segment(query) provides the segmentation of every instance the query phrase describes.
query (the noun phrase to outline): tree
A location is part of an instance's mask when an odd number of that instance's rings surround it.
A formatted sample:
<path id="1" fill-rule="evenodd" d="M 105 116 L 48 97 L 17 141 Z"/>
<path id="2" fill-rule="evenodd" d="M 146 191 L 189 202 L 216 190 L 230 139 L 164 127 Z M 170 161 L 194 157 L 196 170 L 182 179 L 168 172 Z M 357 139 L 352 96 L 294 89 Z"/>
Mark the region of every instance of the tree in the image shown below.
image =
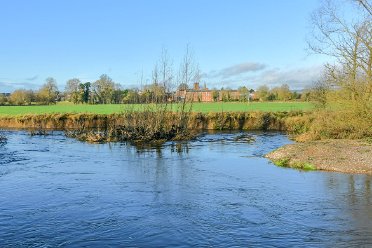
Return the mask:
<path id="1" fill-rule="evenodd" d="M 329 85 L 323 80 L 318 80 L 313 86 L 310 93 L 310 99 L 315 102 L 316 106 L 320 108 L 325 108 L 326 106 L 329 95 L 330 89 Z"/>
<path id="2" fill-rule="evenodd" d="M 190 88 L 191 83 L 197 79 L 200 79 L 200 75 L 198 67 L 195 64 L 192 52 L 190 50 L 189 45 L 187 45 L 186 48 L 185 54 L 180 65 L 178 77 L 179 85 L 187 85 L 187 88 Z"/>
<path id="3" fill-rule="evenodd" d="M 33 92 L 31 90 L 19 89 L 17 90 L 15 90 L 10 96 L 10 103 L 16 105 L 31 105 L 33 96 Z"/>
<path id="4" fill-rule="evenodd" d="M 0 105 L 5 105 L 7 101 L 7 98 L 4 94 L 0 93 Z"/>
<path id="5" fill-rule="evenodd" d="M 163 48 L 159 64 L 160 83 L 164 88 L 166 92 L 168 92 L 172 89 L 173 71 L 172 67 L 173 63 L 169 57 L 167 49 Z"/>
<path id="6" fill-rule="evenodd" d="M 178 90 L 181 90 L 179 91 L 184 90 L 188 90 L 189 88 L 187 84 L 186 83 L 182 83 L 178 86 Z"/>
<path id="7" fill-rule="evenodd" d="M 166 102 L 167 98 L 166 97 L 166 87 L 162 85 L 156 84 L 152 84 L 149 89 L 153 96 L 152 102 L 153 102 L 157 103 Z"/>
<path id="8" fill-rule="evenodd" d="M 99 80 L 95 81 L 92 86 L 93 96 L 93 101 L 94 103 L 105 104 L 112 103 L 113 99 L 113 94 L 115 90 L 115 84 L 111 78 L 108 75 L 105 74 L 101 75 Z"/>
<path id="9" fill-rule="evenodd" d="M 212 93 L 212 97 L 214 102 L 217 102 L 219 99 L 219 91 L 217 90 L 213 90 Z"/>
<path id="10" fill-rule="evenodd" d="M 46 79 L 46 83 L 40 88 L 37 94 L 38 103 L 39 102 L 43 104 L 55 104 L 57 100 L 58 94 L 59 93 L 58 90 L 57 86 L 56 81 L 54 78 L 50 77 Z"/>
<path id="11" fill-rule="evenodd" d="M 301 99 L 302 95 L 302 94 L 296 91 L 293 91 L 291 94 L 291 99 L 296 100 Z"/>
<path id="12" fill-rule="evenodd" d="M 243 86 L 238 88 L 238 92 L 240 93 L 240 97 L 239 100 L 242 101 L 247 101 L 249 98 L 249 91 L 247 87 Z"/>
<path id="13" fill-rule="evenodd" d="M 166 101 L 167 100 L 166 96 L 166 92 L 164 87 L 163 85 L 155 84 L 156 83 L 153 84 L 144 86 L 141 93 L 141 102 L 150 103 L 161 103 Z"/>
<path id="14" fill-rule="evenodd" d="M 311 90 L 310 88 L 306 88 L 306 90 L 305 88 L 301 94 L 301 98 L 299 98 L 303 101 L 311 101 Z"/>
<path id="15" fill-rule="evenodd" d="M 291 96 L 292 94 L 288 85 L 286 84 L 281 85 L 278 89 L 277 96 L 277 100 L 286 101 L 291 99 Z"/>
<path id="16" fill-rule="evenodd" d="M 123 102 L 124 98 L 128 93 L 128 90 L 127 89 L 123 90 L 120 85 L 116 85 L 115 89 L 113 93 L 113 103 L 118 104 Z"/>
<path id="17" fill-rule="evenodd" d="M 90 91 L 91 83 L 89 82 L 85 82 L 87 83 L 82 83 L 79 85 L 81 94 L 82 94 L 82 97 L 81 102 L 86 103 L 87 103 L 91 100 L 90 97 L 91 93 Z"/>
<path id="18" fill-rule="evenodd" d="M 83 102 L 83 93 L 84 93 L 81 86 L 81 82 L 79 79 L 75 78 L 71 79 L 66 82 L 65 90 L 65 93 L 67 100 L 72 102 L 76 104 L 76 103 L 80 103 Z"/>
<path id="19" fill-rule="evenodd" d="M 124 96 L 123 101 L 125 103 L 139 103 L 139 95 L 137 90 L 133 89 L 130 89 L 126 92 L 128 93 Z"/>
<path id="20" fill-rule="evenodd" d="M 222 88 L 219 94 L 221 98 L 221 99 L 223 102 L 227 102 L 231 101 L 231 96 L 230 92 L 231 90 L 229 88 L 225 89 Z"/>
<path id="21" fill-rule="evenodd" d="M 324 54 L 333 57 L 336 61 L 332 64 L 327 64 L 325 68 L 325 75 L 324 80 L 334 92 L 339 92 L 338 100 L 350 101 L 357 111 L 370 112 L 372 108 L 372 30 L 372 9 L 369 1 L 363 0 L 351 0 L 340 3 L 333 0 L 324 0 L 322 5 L 318 10 L 313 13 L 312 18 L 313 29 L 312 38 L 308 43 L 311 50 L 317 53 Z M 351 9 L 352 7 L 357 13 L 356 18 L 346 18 L 344 14 Z"/>
<path id="22" fill-rule="evenodd" d="M 269 90 L 268 86 L 264 85 L 263 85 L 259 87 L 258 88 L 256 91 L 256 96 L 260 101 L 264 101 L 268 100 L 269 94 Z"/>
<path id="23" fill-rule="evenodd" d="M 158 103 L 167 102 L 167 94 L 170 90 L 171 86 L 172 74 L 172 70 L 170 60 L 167 53 L 167 50 L 163 49 L 159 64 L 157 62 L 155 65 L 152 74 L 152 84 L 148 86 L 147 85 L 144 93 L 146 96 L 147 101 Z"/>

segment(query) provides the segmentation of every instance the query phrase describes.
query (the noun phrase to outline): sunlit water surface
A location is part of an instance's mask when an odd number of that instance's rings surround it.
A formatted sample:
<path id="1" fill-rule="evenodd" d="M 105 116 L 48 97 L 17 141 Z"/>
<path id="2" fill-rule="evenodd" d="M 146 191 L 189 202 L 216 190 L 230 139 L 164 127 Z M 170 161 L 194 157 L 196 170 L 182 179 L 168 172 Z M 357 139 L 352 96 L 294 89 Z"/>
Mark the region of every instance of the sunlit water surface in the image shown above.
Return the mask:
<path id="1" fill-rule="evenodd" d="M 0 247 L 54 247 L 58 246 L 79 247 L 107 247 L 202 246 L 226 247 L 231 246 L 273 246 L 277 247 L 300 246 L 372 246 L 372 176 L 322 172 L 306 172 L 276 167 L 262 156 L 268 152 L 290 142 L 285 135 L 278 133 L 230 133 L 206 134 L 191 142 L 180 144 L 170 142 L 159 148 L 138 148 L 125 144 L 88 144 L 71 139 L 58 132 L 48 136 L 29 136 L 27 132 L 10 131 L 4 132 L 9 141 L 0 145 Z"/>

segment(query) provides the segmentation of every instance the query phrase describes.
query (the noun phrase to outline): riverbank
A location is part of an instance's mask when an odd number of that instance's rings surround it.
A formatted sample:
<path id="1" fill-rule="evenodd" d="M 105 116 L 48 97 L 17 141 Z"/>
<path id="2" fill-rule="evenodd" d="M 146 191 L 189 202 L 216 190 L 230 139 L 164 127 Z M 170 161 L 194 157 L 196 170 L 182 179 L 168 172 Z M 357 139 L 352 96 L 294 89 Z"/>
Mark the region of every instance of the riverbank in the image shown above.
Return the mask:
<path id="1" fill-rule="evenodd" d="M 312 170 L 319 170 L 349 173 L 367 174 L 372 175 L 372 144 L 364 140 L 331 139 L 329 140 L 310 141 L 302 143 L 297 143 L 284 146 L 266 155 L 272 161 L 279 166 Z"/>
<path id="2" fill-rule="evenodd" d="M 156 118 L 156 121 L 163 121 L 165 125 L 171 126 L 173 124 L 177 125 L 178 119 L 181 115 L 180 113 L 168 112 L 162 113 L 134 112 L 119 114 L 91 114 L 87 113 L 81 114 L 73 114 L 69 113 L 61 114 L 30 114 L 15 116 L 0 116 L 0 128 L 7 129 L 43 129 L 58 130 L 81 129 L 107 129 L 114 128 L 119 126 L 128 125 L 128 120 L 135 122 L 145 119 L 146 125 L 150 126 L 154 122 L 151 122 L 151 118 Z M 281 112 L 258 112 L 228 112 L 212 113 L 187 113 L 183 116 L 187 121 L 187 128 L 191 130 L 262 130 L 287 131 L 286 123 L 286 119 L 290 117 L 301 116 L 305 113 L 301 111 Z M 159 117 L 160 113 L 164 115 L 162 118 Z"/>
<path id="3" fill-rule="evenodd" d="M 34 115 L 12 116 L 0 116 L 0 128 L 9 129 L 29 129 L 32 134 L 44 134 L 49 130 L 64 130 L 68 136 L 84 141 L 101 143 L 104 142 L 127 141 L 136 143 L 140 142 L 163 142 L 171 140 L 190 140 L 199 132 L 205 130 L 267 130 L 284 131 L 287 129 L 285 125 L 286 119 L 293 116 L 298 116 L 304 113 L 300 111 L 292 112 L 244 112 L 206 113 L 158 111 L 157 112 L 149 111 L 129 111 L 118 114 L 101 115 L 95 114 L 50 114 Z"/>
<path id="4" fill-rule="evenodd" d="M 30 114 L 18 116 L 0 116 L 0 128 L 7 129 L 30 129 L 32 134 L 43 134 L 49 130 L 63 130 L 71 137 L 90 142 L 110 142 L 115 141 L 154 142 L 173 140 L 185 140 L 194 137 L 196 133 L 206 130 L 238 130 L 251 131 L 255 130 L 268 131 L 284 131 L 292 135 L 297 140 L 307 134 L 306 132 L 314 121 L 313 117 L 316 113 L 299 111 L 283 112 L 241 112 L 199 113 L 179 113 L 164 111 L 166 112 L 130 112 L 119 114 Z M 359 173 L 372 174 L 372 144 L 357 139 L 353 140 L 343 139 L 328 139 L 317 141 L 308 141 L 285 146 L 267 155 L 276 165 L 309 170 L 319 170 L 336 171 L 350 173 Z"/>

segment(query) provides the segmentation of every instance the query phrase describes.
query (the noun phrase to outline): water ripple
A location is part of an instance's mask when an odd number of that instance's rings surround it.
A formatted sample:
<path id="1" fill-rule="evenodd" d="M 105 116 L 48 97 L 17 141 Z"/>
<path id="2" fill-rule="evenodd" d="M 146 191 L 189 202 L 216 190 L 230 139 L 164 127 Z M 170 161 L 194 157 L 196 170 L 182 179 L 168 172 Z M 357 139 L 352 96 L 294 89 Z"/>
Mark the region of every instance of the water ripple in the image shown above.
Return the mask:
<path id="1" fill-rule="evenodd" d="M 161 146 L 140 148 L 125 144 L 89 144 L 70 139 L 57 132 L 46 137 L 38 136 L 30 137 L 26 132 L 6 132 L 8 139 L 0 148 L 0 247 L 48 247 L 69 246 L 78 247 L 127 246 L 131 247 L 196 246 L 255 246 L 276 247 L 299 246 L 362 246 L 372 242 L 372 199 L 371 176 L 313 172 L 307 173 L 275 167 L 262 156 L 269 151 L 291 142 L 285 135 L 278 133 L 243 132 L 204 134 L 191 142 L 168 142 Z"/>

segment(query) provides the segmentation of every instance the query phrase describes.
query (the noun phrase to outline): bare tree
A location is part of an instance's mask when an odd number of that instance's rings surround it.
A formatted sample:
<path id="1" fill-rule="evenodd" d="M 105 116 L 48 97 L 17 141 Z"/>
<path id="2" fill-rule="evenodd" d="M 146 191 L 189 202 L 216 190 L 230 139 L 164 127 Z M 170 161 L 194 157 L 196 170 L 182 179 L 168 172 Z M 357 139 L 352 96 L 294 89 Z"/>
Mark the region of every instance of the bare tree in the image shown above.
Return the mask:
<path id="1" fill-rule="evenodd" d="M 161 78 L 161 82 L 166 91 L 171 91 L 169 90 L 173 87 L 172 83 L 173 77 L 173 68 L 172 70 L 173 63 L 169 57 L 167 49 L 163 48 L 162 51 L 160 60 L 159 65 L 159 70 Z"/>
<path id="2" fill-rule="evenodd" d="M 370 3 L 369 4 L 368 0 L 353 0 L 355 1 L 361 5 L 372 17 L 372 7 Z"/>
<path id="3" fill-rule="evenodd" d="M 178 78 L 179 84 L 185 84 L 189 86 L 190 88 L 190 85 L 195 77 L 196 68 L 194 60 L 192 50 L 191 52 L 190 47 L 188 44 L 186 47 L 185 53 L 180 65 Z"/>
<path id="4" fill-rule="evenodd" d="M 193 54 L 190 49 L 189 45 L 187 45 L 186 48 L 185 53 L 180 65 L 178 77 L 178 85 L 184 85 L 190 88 L 190 84 L 200 75 L 200 71 L 196 65 L 195 64 Z M 193 94 L 191 97 L 189 107 L 190 108 L 186 109 L 188 97 L 187 93 L 185 90 L 185 95 L 182 102 L 179 111 L 180 109 L 179 122 L 179 130 L 186 130 L 188 119 L 188 117 L 191 111 L 192 107 Z"/>
<path id="5" fill-rule="evenodd" d="M 335 59 L 335 63 L 326 65 L 325 76 L 326 81 L 335 89 L 341 89 L 348 94 L 341 95 L 347 100 L 354 102 L 353 106 L 356 106 L 364 111 L 371 109 L 372 93 L 372 25 L 371 4 L 366 0 L 350 0 L 341 5 L 332 0 L 324 0 L 322 5 L 318 10 L 313 13 L 312 18 L 313 29 L 312 38 L 308 44 L 311 50 L 317 53 L 328 55 Z M 357 18 L 348 18 L 344 17 L 344 12 L 352 9 L 357 13 Z"/>

